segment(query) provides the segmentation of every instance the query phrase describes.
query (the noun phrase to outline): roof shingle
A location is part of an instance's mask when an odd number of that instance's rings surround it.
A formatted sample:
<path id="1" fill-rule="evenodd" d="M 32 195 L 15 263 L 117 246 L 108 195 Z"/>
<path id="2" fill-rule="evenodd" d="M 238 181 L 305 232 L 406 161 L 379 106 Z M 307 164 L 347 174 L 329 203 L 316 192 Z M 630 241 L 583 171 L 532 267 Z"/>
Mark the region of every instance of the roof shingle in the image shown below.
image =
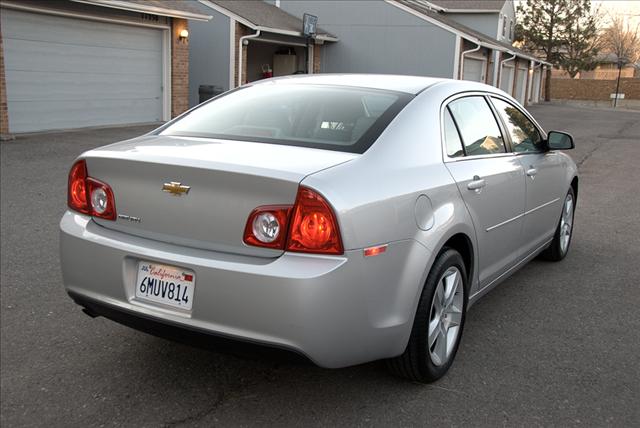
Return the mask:
<path id="1" fill-rule="evenodd" d="M 456 11 L 473 10 L 491 12 L 499 12 L 504 5 L 506 0 L 428 0 L 428 2 L 446 9 L 451 12 Z"/>

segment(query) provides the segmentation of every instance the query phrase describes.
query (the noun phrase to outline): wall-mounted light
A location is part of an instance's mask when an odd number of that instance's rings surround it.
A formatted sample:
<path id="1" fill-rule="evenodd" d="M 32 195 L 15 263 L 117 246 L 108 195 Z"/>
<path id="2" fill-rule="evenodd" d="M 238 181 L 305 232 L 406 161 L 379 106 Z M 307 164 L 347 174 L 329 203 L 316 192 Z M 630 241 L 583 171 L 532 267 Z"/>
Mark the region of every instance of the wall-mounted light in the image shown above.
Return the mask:
<path id="1" fill-rule="evenodd" d="M 186 29 L 182 29 L 179 34 L 179 36 L 178 38 L 181 42 L 186 43 L 188 40 L 189 35 L 189 31 Z"/>

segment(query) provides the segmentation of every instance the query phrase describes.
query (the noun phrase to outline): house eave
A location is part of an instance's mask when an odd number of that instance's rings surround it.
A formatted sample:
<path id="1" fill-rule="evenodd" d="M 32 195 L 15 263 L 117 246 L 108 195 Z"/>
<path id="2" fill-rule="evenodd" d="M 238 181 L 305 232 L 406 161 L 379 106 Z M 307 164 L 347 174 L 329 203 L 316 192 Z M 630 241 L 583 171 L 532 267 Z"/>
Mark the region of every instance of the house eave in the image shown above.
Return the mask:
<path id="1" fill-rule="evenodd" d="M 426 15 L 394 0 L 384 0 L 385 2 L 398 8 L 417 17 L 433 24 L 474 44 L 487 48 L 510 54 L 511 55 L 546 65 L 552 65 L 547 62 L 526 54 L 512 50 L 506 47 L 481 40 L 474 36 L 444 23 Z"/>
<path id="2" fill-rule="evenodd" d="M 202 4 L 226 16 L 255 31 L 267 32 L 277 34 L 305 38 L 304 34 L 300 31 L 296 31 L 276 28 L 261 26 L 254 23 L 243 17 L 232 12 L 227 9 L 207 0 L 197 0 Z M 328 34 L 317 34 L 313 38 L 321 41 L 336 42 L 340 40 L 338 38 Z"/>
<path id="3" fill-rule="evenodd" d="M 213 18 L 211 15 L 199 14 L 191 12 L 159 7 L 137 3 L 132 3 L 120 0 L 70 0 L 78 3 L 82 3 L 97 6 L 107 7 L 135 12 L 145 13 L 150 14 L 175 18 L 180 18 L 190 20 L 201 21 L 206 22 Z"/>

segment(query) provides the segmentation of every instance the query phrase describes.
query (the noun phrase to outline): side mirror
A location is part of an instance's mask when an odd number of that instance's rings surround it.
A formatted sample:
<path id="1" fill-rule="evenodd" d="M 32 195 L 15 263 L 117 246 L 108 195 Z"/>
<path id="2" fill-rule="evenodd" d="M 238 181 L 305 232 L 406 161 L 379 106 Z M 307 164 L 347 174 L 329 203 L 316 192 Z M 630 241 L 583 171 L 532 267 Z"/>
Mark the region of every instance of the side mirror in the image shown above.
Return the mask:
<path id="1" fill-rule="evenodd" d="M 573 137 L 569 134 L 564 132 L 558 131 L 550 131 L 547 136 L 547 145 L 550 150 L 566 150 L 575 148 Z"/>

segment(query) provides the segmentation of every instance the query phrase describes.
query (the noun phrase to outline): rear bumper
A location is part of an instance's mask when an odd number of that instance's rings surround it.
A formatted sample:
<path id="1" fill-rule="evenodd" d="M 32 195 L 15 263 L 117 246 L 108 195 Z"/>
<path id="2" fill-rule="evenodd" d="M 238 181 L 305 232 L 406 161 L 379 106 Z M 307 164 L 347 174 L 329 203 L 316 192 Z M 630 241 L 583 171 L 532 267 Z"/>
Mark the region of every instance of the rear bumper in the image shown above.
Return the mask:
<path id="1" fill-rule="evenodd" d="M 168 244 L 125 234 L 101 227 L 85 216 L 67 211 L 61 221 L 61 261 L 64 284 L 70 295 L 80 304 L 90 309 L 90 305 L 127 315 L 127 319 L 155 322 L 156 328 L 178 329 L 252 342 L 289 350 L 303 355 L 322 367 L 342 367 L 398 355 L 403 352 L 409 337 L 417 300 L 431 254 L 426 248 L 412 240 L 391 243 L 387 251 L 380 256 L 364 258 L 361 250 L 347 251 L 342 257 L 286 253 L 277 259 L 232 255 Z M 138 260 L 146 260 L 187 268 L 195 271 L 196 283 L 192 310 L 188 313 L 175 311 L 137 300 L 134 295 Z"/>
<path id="2" fill-rule="evenodd" d="M 118 323 L 149 334 L 185 344 L 207 349 L 236 353 L 243 355 L 256 356 L 296 362 L 309 362 L 307 357 L 292 350 L 270 346 L 264 346 L 264 344 L 230 338 L 208 331 L 203 331 L 176 324 L 160 319 L 146 316 L 111 306 L 88 298 L 70 291 L 69 295 L 75 303 L 81 306 L 86 314 L 92 317 L 102 316 Z"/>

